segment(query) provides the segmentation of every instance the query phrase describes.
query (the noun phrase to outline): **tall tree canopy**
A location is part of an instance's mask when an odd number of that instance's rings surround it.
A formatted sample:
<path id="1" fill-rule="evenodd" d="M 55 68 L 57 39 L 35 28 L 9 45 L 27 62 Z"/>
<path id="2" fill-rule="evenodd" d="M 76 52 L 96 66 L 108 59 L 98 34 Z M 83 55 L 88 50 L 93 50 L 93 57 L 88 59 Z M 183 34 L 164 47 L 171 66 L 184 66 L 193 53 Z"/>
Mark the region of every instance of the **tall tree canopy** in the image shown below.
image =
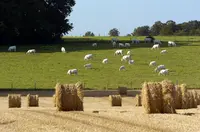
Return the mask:
<path id="1" fill-rule="evenodd" d="M 51 42 L 55 40 L 59 40 L 61 38 L 62 34 L 65 34 L 73 28 L 72 23 L 71 24 L 67 18 L 70 14 L 72 10 L 72 8 L 75 4 L 75 0 L 1 0 L 0 3 L 0 42 L 3 43 L 15 43 L 19 42 L 19 43 L 23 42 L 27 43 L 36 43 Z"/>
<path id="2" fill-rule="evenodd" d="M 87 31 L 84 36 L 92 36 L 92 37 L 96 35 L 92 32 L 90 31 Z"/>
<path id="3" fill-rule="evenodd" d="M 111 36 L 119 36 L 120 33 L 118 29 L 116 28 L 114 28 L 110 30 L 108 34 Z"/>

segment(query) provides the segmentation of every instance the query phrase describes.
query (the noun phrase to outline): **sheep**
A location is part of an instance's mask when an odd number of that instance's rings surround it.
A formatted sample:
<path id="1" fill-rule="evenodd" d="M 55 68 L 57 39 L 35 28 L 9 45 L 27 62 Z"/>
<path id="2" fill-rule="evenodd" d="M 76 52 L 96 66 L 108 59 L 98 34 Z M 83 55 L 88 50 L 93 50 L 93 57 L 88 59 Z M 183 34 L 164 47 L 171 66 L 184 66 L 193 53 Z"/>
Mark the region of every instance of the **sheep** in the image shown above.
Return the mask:
<path id="1" fill-rule="evenodd" d="M 108 63 L 108 59 L 106 58 L 104 59 L 103 59 L 102 63 L 105 64 L 106 64 Z"/>
<path id="2" fill-rule="evenodd" d="M 8 49 L 8 51 L 12 51 L 16 52 L 16 46 L 10 46 Z"/>
<path id="3" fill-rule="evenodd" d="M 128 63 L 130 64 L 134 64 L 134 60 L 129 60 Z"/>
<path id="4" fill-rule="evenodd" d="M 156 66 L 156 61 L 151 61 L 149 64 L 149 66 Z"/>
<path id="5" fill-rule="evenodd" d="M 123 50 L 116 50 L 114 54 L 115 56 L 118 55 L 123 55 Z"/>
<path id="6" fill-rule="evenodd" d="M 161 71 L 157 74 L 160 75 L 168 75 L 169 73 L 169 69 L 164 69 L 160 70 Z"/>
<path id="7" fill-rule="evenodd" d="M 125 66 L 123 64 L 121 67 L 120 65 L 119 71 L 125 70 Z"/>
<path id="8" fill-rule="evenodd" d="M 124 55 L 121 59 L 121 61 L 129 61 L 131 59 L 131 55 Z"/>
<path id="9" fill-rule="evenodd" d="M 85 54 L 84 60 L 88 60 L 93 58 L 93 55 L 91 54 L 87 54 L 86 56 Z"/>
<path id="10" fill-rule="evenodd" d="M 92 64 L 90 62 L 89 64 L 85 64 L 84 67 L 87 69 L 91 69 L 92 68 Z"/>
<path id="11" fill-rule="evenodd" d="M 162 50 L 160 53 L 162 54 L 167 53 L 167 50 Z"/>
<path id="12" fill-rule="evenodd" d="M 168 46 L 172 46 L 176 47 L 176 43 L 172 41 L 168 41 Z"/>
<path id="13" fill-rule="evenodd" d="M 139 40 L 135 39 L 133 39 L 132 42 L 132 44 L 136 43 L 134 44 L 139 44 L 141 42 Z"/>
<path id="14" fill-rule="evenodd" d="M 127 55 L 131 55 L 131 51 L 127 51 Z"/>
<path id="15" fill-rule="evenodd" d="M 76 69 L 71 69 L 69 70 L 68 70 L 67 74 L 72 75 L 73 74 L 77 75 L 78 74 L 78 70 Z"/>
<path id="16" fill-rule="evenodd" d="M 119 43 L 119 47 L 124 47 L 126 46 L 122 43 Z"/>
<path id="17" fill-rule="evenodd" d="M 125 46 L 126 47 L 130 47 L 130 43 L 125 43 L 124 47 Z"/>
<path id="18" fill-rule="evenodd" d="M 66 51 L 64 47 L 61 47 L 61 51 L 62 53 L 66 53 Z"/>
<path id="19" fill-rule="evenodd" d="M 119 40 L 117 38 L 113 38 L 112 37 L 111 42 L 117 42 Z"/>
<path id="20" fill-rule="evenodd" d="M 159 40 L 154 40 L 154 44 L 161 44 L 163 43 Z"/>
<path id="21" fill-rule="evenodd" d="M 116 42 L 112 42 L 112 46 L 115 47 L 116 47 L 117 43 Z"/>
<path id="22" fill-rule="evenodd" d="M 30 49 L 25 53 L 27 54 L 36 53 L 36 50 L 34 49 Z"/>
<path id="23" fill-rule="evenodd" d="M 151 50 L 155 49 L 159 49 L 160 47 L 160 45 L 158 44 L 154 44 L 151 49 Z"/>
<path id="24" fill-rule="evenodd" d="M 93 47 L 97 47 L 97 43 L 93 43 L 92 45 Z"/>
<path id="25" fill-rule="evenodd" d="M 152 39 L 150 38 L 145 38 L 144 41 L 146 43 L 151 43 Z"/>
<path id="26" fill-rule="evenodd" d="M 166 68 L 165 67 L 164 65 L 163 65 L 158 65 L 160 66 L 156 66 L 158 67 L 154 69 L 156 70 L 153 71 L 158 72 L 161 70 Z"/>

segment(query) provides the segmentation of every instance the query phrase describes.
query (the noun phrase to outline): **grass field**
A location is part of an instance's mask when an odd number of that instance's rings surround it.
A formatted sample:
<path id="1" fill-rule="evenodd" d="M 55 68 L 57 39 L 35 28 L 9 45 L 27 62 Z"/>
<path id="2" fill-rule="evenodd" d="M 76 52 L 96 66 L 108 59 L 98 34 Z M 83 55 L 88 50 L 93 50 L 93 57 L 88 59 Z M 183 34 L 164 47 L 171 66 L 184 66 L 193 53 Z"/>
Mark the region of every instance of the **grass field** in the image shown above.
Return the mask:
<path id="1" fill-rule="evenodd" d="M 175 82 L 186 83 L 192 88 L 200 87 L 200 62 L 198 57 L 200 54 L 200 37 L 178 37 L 174 36 L 170 37 L 159 36 L 154 38 L 164 41 L 170 40 L 177 42 L 178 46 L 176 47 L 166 47 L 167 43 L 164 42 L 164 46 L 160 49 L 167 49 L 168 53 L 165 55 L 161 55 L 159 50 L 151 51 L 150 48 L 153 44 L 146 44 L 142 43 L 138 45 L 134 45 L 129 49 L 124 49 L 125 53 L 129 50 L 131 50 L 133 54 L 133 58 L 135 61 L 135 65 L 129 65 L 126 63 L 120 61 L 121 57 L 119 56 L 113 56 L 114 52 L 117 48 L 113 49 L 109 41 L 110 37 L 96 37 L 92 38 L 74 37 L 64 37 L 65 44 L 53 45 L 17 46 L 17 53 L 7 53 L 7 47 L 2 46 L 0 50 L 0 61 L 1 59 L 0 67 L 1 71 L 0 78 L 0 88 L 11 88 L 11 84 L 15 88 L 34 88 L 36 83 L 36 88 L 53 88 L 57 82 L 66 83 L 74 83 L 78 81 L 83 81 L 87 88 L 98 89 L 113 89 L 118 87 L 116 86 L 126 86 L 130 88 L 136 88 L 141 87 L 141 84 L 145 81 L 159 81 L 165 79 L 169 79 Z M 148 66 L 149 62 L 153 60 L 157 61 L 157 64 L 163 64 L 170 70 L 170 74 L 167 76 L 158 76 L 158 74 L 154 72 L 154 68 Z M 67 70 L 73 68 L 77 68 L 79 71 L 78 76 L 70 76 L 66 74 Z M 88 53 L 94 54 L 94 59 L 90 61 L 84 61 L 83 58 Z M 26 55 L 25 52 L 31 48 L 35 48 L 38 53 L 34 55 Z M 94 69 L 87 70 L 82 66 L 87 63 L 92 63 Z M 92 48 L 91 43 L 96 40 L 100 46 L 97 48 Z M 60 46 L 64 46 L 68 52 L 64 54 L 60 52 Z M 126 71 L 119 72 L 118 68 L 122 65 L 125 65 Z M 104 58 L 109 58 L 109 64 L 102 64 L 101 62 Z M 130 37 L 120 37 L 119 39 L 123 41 L 130 41 Z M 145 37 L 136 37 L 141 40 Z"/>

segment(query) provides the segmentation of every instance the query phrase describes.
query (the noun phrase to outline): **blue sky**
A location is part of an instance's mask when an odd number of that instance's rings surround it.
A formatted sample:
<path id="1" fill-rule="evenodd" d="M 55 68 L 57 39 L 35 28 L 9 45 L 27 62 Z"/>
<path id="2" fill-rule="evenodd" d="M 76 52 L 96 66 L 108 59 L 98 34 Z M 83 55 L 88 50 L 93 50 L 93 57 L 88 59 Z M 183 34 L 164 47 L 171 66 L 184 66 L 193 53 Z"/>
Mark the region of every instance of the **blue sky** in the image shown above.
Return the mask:
<path id="1" fill-rule="evenodd" d="M 200 16 L 199 14 L 200 10 L 199 8 L 200 0 L 75 0 L 77 4 L 73 8 L 73 10 L 69 18 L 73 24 L 74 28 L 71 32 L 69 32 L 68 36 L 78 36 L 82 35 L 87 31 L 92 31 L 96 35 L 100 34 L 102 36 L 107 35 L 109 30 L 112 28 L 118 28 L 120 32 L 120 37 L 127 34 L 133 32 L 134 28 L 141 26 L 147 25 L 151 26 L 154 22 L 159 20 L 165 22 L 168 20 L 173 20 L 177 23 L 179 23 L 191 20 L 199 20 Z"/>

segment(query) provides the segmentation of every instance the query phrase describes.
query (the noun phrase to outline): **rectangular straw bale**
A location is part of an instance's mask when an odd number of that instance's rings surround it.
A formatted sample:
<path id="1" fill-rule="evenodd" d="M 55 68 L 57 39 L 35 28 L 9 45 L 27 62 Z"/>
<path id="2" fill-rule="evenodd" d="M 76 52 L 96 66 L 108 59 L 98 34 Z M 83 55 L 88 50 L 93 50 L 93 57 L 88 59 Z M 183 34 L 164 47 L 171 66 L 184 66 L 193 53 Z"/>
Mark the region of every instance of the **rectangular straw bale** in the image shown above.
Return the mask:
<path id="1" fill-rule="evenodd" d="M 178 85 L 174 88 L 176 88 L 175 92 L 176 90 L 175 95 L 175 108 L 177 109 L 181 109 L 182 107 L 182 94 L 180 85 Z"/>
<path id="2" fill-rule="evenodd" d="M 139 95 L 137 94 L 135 98 L 136 102 L 136 106 L 142 106 L 141 99 L 141 95 Z"/>
<path id="3" fill-rule="evenodd" d="M 196 91 L 194 89 L 192 92 L 194 101 L 193 108 L 197 108 L 198 102 L 198 95 Z"/>
<path id="4" fill-rule="evenodd" d="M 174 100 L 171 94 L 167 93 L 169 94 L 164 94 L 163 97 L 163 113 L 168 113 L 175 114 L 176 112 L 174 105 Z"/>
<path id="5" fill-rule="evenodd" d="M 27 97 L 27 106 L 30 107 L 38 107 L 39 105 L 39 96 L 37 95 L 32 95 L 28 94 Z"/>
<path id="6" fill-rule="evenodd" d="M 122 106 L 122 100 L 121 95 L 109 95 L 109 99 L 111 104 L 111 106 Z"/>
<path id="7" fill-rule="evenodd" d="M 118 87 L 118 93 L 121 95 L 127 95 L 127 88 L 125 87 Z"/>
<path id="8" fill-rule="evenodd" d="M 8 94 L 8 108 L 20 108 L 21 106 L 21 95 L 19 94 Z"/>
<path id="9" fill-rule="evenodd" d="M 180 85 L 182 96 L 182 109 L 188 109 L 189 104 L 189 100 L 187 90 L 187 85 L 186 84 L 182 84 Z"/>
<path id="10" fill-rule="evenodd" d="M 156 82 L 144 82 L 143 86 L 142 87 L 142 105 L 145 109 L 145 112 L 149 114 L 152 113 L 162 113 L 163 111 L 163 106 L 162 89 L 162 85 L 160 83 Z"/>

